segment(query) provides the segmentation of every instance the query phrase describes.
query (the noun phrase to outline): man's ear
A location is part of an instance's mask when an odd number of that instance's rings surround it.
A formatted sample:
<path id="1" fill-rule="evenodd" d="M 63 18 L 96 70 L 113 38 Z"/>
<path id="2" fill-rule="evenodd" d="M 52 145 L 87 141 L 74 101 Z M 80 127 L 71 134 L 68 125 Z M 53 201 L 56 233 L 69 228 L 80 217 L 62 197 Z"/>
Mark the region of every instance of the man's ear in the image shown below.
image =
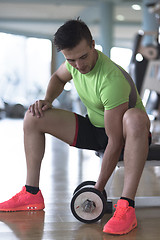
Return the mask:
<path id="1" fill-rule="evenodd" d="M 95 48 L 95 40 L 92 40 L 91 47 L 91 48 Z"/>

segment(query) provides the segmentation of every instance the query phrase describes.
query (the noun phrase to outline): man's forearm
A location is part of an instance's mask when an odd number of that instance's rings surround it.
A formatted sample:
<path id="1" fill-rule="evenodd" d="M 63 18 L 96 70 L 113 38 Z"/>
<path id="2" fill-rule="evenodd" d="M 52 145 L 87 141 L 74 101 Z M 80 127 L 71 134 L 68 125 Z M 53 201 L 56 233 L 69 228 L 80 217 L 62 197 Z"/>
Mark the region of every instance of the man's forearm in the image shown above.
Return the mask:
<path id="1" fill-rule="evenodd" d="M 107 182 L 114 170 L 116 166 L 119 159 L 120 154 L 122 150 L 122 148 L 123 147 L 119 146 L 117 148 L 108 144 L 105 150 L 102 161 L 102 164 L 99 176 L 96 184 L 95 187 L 96 188 L 101 191 L 103 191 L 105 186 Z"/>

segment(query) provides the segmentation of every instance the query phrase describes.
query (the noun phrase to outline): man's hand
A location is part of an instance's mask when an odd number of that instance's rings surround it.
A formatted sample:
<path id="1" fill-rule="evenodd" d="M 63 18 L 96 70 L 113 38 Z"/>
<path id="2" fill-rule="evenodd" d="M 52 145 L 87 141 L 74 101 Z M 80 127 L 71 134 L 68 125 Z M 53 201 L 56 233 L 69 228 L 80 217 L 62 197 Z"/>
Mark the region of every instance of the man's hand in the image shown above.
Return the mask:
<path id="1" fill-rule="evenodd" d="M 29 112 L 31 112 L 33 116 L 37 116 L 38 118 L 43 117 L 43 112 L 47 110 L 52 108 L 52 105 L 49 101 L 45 100 L 37 100 L 34 104 L 30 105 L 29 110 L 28 108 Z"/>

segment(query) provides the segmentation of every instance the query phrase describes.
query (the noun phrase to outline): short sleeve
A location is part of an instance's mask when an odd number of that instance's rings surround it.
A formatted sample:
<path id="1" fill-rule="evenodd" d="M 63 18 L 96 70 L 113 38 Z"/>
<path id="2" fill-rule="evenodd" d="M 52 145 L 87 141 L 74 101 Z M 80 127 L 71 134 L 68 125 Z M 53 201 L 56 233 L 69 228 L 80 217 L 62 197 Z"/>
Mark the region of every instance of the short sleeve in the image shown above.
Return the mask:
<path id="1" fill-rule="evenodd" d="M 107 78 L 104 78 L 101 84 L 100 89 L 100 94 L 101 100 L 105 110 L 109 110 L 114 108 L 126 102 L 129 102 L 129 97 L 131 88 L 127 80 L 121 75 L 119 75 L 112 77 L 111 79 Z"/>

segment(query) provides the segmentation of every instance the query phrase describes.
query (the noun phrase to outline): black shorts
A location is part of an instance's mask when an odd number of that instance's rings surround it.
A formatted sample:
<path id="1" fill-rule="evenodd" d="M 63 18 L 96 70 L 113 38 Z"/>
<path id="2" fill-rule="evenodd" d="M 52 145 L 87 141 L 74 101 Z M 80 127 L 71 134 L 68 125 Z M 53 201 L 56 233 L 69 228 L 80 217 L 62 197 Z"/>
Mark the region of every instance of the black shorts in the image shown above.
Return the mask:
<path id="1" fill-rule="evenodd" d="M 84 117 L 80 115 L 76 114 L 75 113 L 76 121 L 76 131 L 74 141 L 72 145 L 70 146 L 74 146 L 78 148 L 85 149 L 93 150 L 98 151 L 104 151 L 106 147 L 108 142 L 108 138 L 105 131 L 105 128 L 103 128 L 95 127 L 90 121 L 88 117 L 89 116 Z M 151 133 L 149 136 L 149 146 L 151 143 Z"/>
<path id="2" fill-rule="evenodd" d="M 103 150 L 106 148 L 108 142 L 108 138 L 105 132 L 105 129 L 103 128 L 95 127 L 90 121 L 88 117 L 89 116 L 84 117 L 80 115 L 76 114 L 75 113 L 76 121 L 76 132 L 73 144 L 71 145 L 78 148 L 85 149 L 94 150 L 98 151 Z"/>

